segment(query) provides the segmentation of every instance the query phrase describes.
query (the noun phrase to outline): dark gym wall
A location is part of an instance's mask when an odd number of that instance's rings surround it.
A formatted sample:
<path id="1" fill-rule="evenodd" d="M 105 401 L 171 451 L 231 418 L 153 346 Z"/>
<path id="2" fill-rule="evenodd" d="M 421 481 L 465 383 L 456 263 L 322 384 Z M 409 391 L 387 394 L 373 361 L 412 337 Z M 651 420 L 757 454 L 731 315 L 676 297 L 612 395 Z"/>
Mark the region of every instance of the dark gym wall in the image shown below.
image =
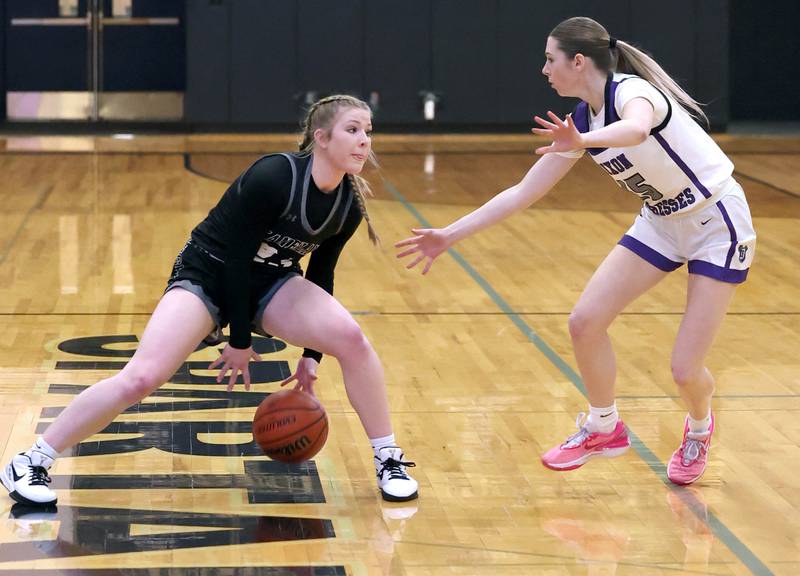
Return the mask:
<path id="1" fill-rule="evenodd" d="M 298 65 L 297 34 L 298 3 L 281 0 L 237 0 L 231 11 L 231 30 L 230 107 L 230 121 L 236 124 L 259 123 L 280 123 L 294 118 L 297 108 L 295 98 L 298 91 Z M 257 33 L 239 33 L 254 28 L 249 22 L 256 22 Z"/>
<path id="2" fill-rule="evenodd" d="M 541 76 L 545 38 L 554 25 L 572 15 L 586 15 L 601 21 L 613 35 L 643 47 L 698 100 L 708 103 L 707 110 L 716 129 L 723 129 L 729 121 L 729 68 L 733 70 L 737 111 L 755 115 L 758 101 L 784 102 L 796 91 L 779 89 L 777 82 L 796 81 L 797 76 L 781 68 L 789 59 L 763 56 L 772 53 L 773 34 L 752 35 L 753 23 L 768 19 L 746 0 L 561 0 L 556 3 L 504 0 L 337 0 L 186 0 L 186 70 L 185 121 L 188 126 L 254 130 L 280 126 L 295 126 L 309 98 L 340 91 L 354 93 L 377 104 L 376 121 L 382 128 L 397 127 L 456 129 L 499 129 L 530 124 L 532 115 L 551 109 L 563 114 L 575 104 L 556 95 Z M 14 76 L 14 63 L 24 65 L 25 54 L 4 56 L 8 31 L 7 18 L 0 27 L 0 94 L 4 94 Z M 434 93 L 440 99 L 434 123 L 426 123 L 422 116 L 422 91 Z M 749 68 L 729 65 L 729 4 L 733 10 L 733 55 L 751 54 Z M 770 26 L 787 28 L 782 40 L 796 50 L 798 42 L 790 28 L 793 18 L 772 18 Z M 756 81 L 770 89 L 769 94 L 751 97 Z M 28 0 L 0 0 L 0 15 L 11 1 L 28 5 Z M 791 0 L 778 0 L 796 15 L 799 9 Z M 781 110 L 795 115 L 796 107 L 786 101 Z M 0 119 L 5 116 L 5 98 L 1 98 Z"/>
<path id="3" fill-rule="evenodd" d="M 402 2 L 365 2 L 365 52 L 364 57 L 365 97 L 376 92 L 382 121 L 392 123 L 412 123 L 420 121 L 420 89 L 431 85 L 432 69 L 431 0 L 406 0 Z"/>
<path id="4" fill-rule="evenodd" d="M 731 40 L 730 44 L 731 62 L 731 115 L 738 120 L 786 120 L 799 121 L 800 117 L 797 95 L 800 90 L 800 76 L 797 71 L 797 55 L 800 51 L 800 36 L 797 29 L 797 23 L 800 18 L 800 4 L 795 0 L 770 0 L 768 10 L 764 10 L 764 4 L 747 0 L 731 0 Z"/>
<path id="5" fill-rule="evenodd" d="M 715 128 L 723 129 L 728 121 L 728 0 L 561 0 L 557 4 L 513 0 L 337 0 L 188 0 L 186 121 L 195 124 L 226 124 L 233 128 L 296 124 L 308 99 L 334 92 L 352 93 L 377 103 L 376 124 L 423 127 L 421 91 L 431 91 L 440 98 L 434 128 L 485 128 L 529 125 L 532 115 L 551 109 L 564 113 L 575 104 L 554 94 L 541 75 L 543 50 L 548 32 L 562 19 L 581 14 L 598 19 L 615 37 L 631 41 L 646 50 L 698 100 L 709 103 L 707 110 Z"/>
<path id="6" fill-rule="evenodd" d="M 222 1 L 198 0 L 188 0 L 186 12 L 186 38 L 187 48 L 186 93 L 184 99 L 184 115 L 187 120 L 200 124 L 223 124 L 230 121 L 230 70 L 231 66 L 230 25 L 230 6 Z"/>
<path id="7" fill-rule="evenodd" d="M 505 87 L 497 85 L 497 66 L 499 54 L 497 48 L 497 28 L 498 2 L 482 0 L 432 0 L 432 78 L 429 86 L 420 87 L 441 94 L 441 107 L 440 122 L 458 124 L 480 124 L 495 123 L 499 122 L 498 92 Z M 421 118 L 421 106 L 417 116 Z"/>

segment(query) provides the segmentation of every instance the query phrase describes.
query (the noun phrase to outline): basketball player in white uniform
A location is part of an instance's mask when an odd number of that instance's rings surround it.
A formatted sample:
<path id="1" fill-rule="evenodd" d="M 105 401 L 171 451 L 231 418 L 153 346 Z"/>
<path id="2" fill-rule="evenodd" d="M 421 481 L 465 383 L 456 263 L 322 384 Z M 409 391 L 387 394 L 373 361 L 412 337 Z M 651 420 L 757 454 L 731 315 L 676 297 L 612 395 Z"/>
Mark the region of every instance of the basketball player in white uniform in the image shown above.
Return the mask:
<path id="1" fill-rule="evenodd" d="M 680 486 L 696 481 L 705 469 L 715 422 L 710 405 L 715 383 L 704 361 L 724 318 L 736 286 L 746 279 L 755 250 L 755 234 L 744 193 L 732 177 L 733 165 L 696 121 L 707 120 L 699 105 L 675 83 L 653 59 L 627 43 L 614 39 L 600 24 L 586 17 L 566 19 L 553 30 L 547 40 L 543 73 L 560 96 L 580 98 L 581 102 L 564 121 L 550 111 L 548 120 L 536 118 L 541 127 L 532 131 L 550 137 L 554 143 L 536 150 L 544 155 L 519 182 L 471 213 L 442 229 L 413 229 L 415 236 L 395 244 L 403 249 L 397 257 L 414 255 L 408 269 L 424 261 L 423 275 L 429 270 L 435 258 L 456 242 L 507 217 L 539 200 L 570 170 L 585 151 L 624 188 L 643 199 L 643 207 L 632 226 L 597 269 L 570 315 L 569 326 L 576 359 L 590 402 L 588 418 L 578 417 L 578 431 L 542 456 L 543 465 L 555 470 L 574 470 L 594 456 L 618 456 L 630 447 L 628 432 L 617 411 L 614 392 L 616 373 L 615 355 L 606 329 L 625 307 L 684 263 L 688 266 L 687 305 L 672 352 L 672 374 L 687 408 L 682 442 L 668 464 L 668 478 Z"/>

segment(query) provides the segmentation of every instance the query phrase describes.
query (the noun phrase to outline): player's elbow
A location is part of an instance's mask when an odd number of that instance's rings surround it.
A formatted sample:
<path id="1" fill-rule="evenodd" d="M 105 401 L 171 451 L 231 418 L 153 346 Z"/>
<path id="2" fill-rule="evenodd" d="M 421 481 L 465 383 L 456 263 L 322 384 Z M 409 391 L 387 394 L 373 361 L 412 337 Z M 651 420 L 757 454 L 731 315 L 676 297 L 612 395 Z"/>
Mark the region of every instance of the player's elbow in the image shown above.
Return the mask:
<path id="1" fill-rule="evenodd" d="M 643 143 L 650 135 L 650 130 L 649 126 L 637 124 L 633 127 L 632 136 L 636 145 Z"/>

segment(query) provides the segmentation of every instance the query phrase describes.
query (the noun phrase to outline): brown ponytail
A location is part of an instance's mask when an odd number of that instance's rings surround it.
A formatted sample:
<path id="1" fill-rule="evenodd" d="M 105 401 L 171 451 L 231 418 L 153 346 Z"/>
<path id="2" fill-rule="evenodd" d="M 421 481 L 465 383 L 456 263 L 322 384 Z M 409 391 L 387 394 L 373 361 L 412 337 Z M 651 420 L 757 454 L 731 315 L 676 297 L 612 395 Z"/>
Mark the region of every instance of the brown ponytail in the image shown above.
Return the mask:
<path id="1" fill-rule="evenodd" d="M 557 40 L 560 48 L 571 59 L 579 53 L 592 60 L 597 68 L 604 72 L 617 71 L 636 75 L 648 81 L 680 103 L 690 114 L 708 126 L 709 122 L 699 103 L 681 88 L 653 58 L 627 42 L 611 37 L 603 26 L 589 17 L 574 17 L 561 22 L 551 32 L 549 36 Z"/>

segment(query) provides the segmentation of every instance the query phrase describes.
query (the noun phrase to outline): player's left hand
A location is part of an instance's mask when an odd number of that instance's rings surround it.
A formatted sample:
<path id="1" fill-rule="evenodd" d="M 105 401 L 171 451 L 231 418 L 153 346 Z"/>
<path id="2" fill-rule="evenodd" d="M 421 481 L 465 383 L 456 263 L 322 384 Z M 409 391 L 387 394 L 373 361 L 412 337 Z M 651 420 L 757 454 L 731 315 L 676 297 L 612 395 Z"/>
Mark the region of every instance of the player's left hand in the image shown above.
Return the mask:
<path id="1" fill-rule="evenodd" d="M 582 135 L 577 129 L 572 118 L 571 114 L 567 115 L 565 121 L 560 120 L 552 111 L 548 111 L 547 115 L 552 121 L 552 123 L 538 116 L 534 117 L 535 121 L 544 128 L 533 128 L 532 132 L 538 135 L 545 136 L 552 139 L 552 145 L 541 147 L 535 150 L 536 154 L 544 154 L 556 152 L 567 152 L 584 148 Z"/>
<path id="2" fill-rule="evenodd" d="M 313 387 L 314 383 L 317 379 L 317 374 L 318 362 L 312 358 L 306 357 L 301 357 L 296 372 L 280 383 L 282 387 L 296 380 L 297 382 L 293 389 L 303 391 L 315 397 Z"/>

